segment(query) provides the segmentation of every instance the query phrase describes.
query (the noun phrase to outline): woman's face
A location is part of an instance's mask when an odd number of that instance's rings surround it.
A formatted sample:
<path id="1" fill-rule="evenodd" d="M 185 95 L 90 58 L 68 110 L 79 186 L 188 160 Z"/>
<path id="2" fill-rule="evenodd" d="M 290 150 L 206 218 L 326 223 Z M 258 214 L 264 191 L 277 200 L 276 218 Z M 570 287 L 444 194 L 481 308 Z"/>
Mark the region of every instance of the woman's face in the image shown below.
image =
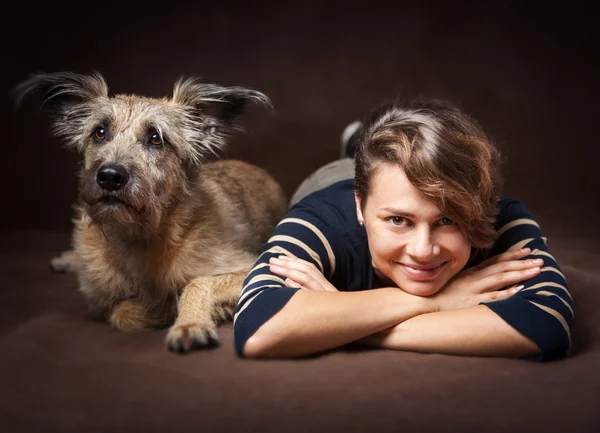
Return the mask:
<path id="1" fill-rule="evenodd" d="M 471 253 L 471 246 L 458 225 L 441 213 L 437 206 L 420 193 L 408 180 L 402 169 L 390 162 L 380 165 L 372 177 L 370 191 L 363 208 L 360 199 L 356 197 L 358 220 L 363 222 L 367 232 L 372 263 L 378 276 L 385 281 L 391 282 L 410 294 L 421 296 L 428 296 L 436 293 L 456 274 L 466 265 Z"/>

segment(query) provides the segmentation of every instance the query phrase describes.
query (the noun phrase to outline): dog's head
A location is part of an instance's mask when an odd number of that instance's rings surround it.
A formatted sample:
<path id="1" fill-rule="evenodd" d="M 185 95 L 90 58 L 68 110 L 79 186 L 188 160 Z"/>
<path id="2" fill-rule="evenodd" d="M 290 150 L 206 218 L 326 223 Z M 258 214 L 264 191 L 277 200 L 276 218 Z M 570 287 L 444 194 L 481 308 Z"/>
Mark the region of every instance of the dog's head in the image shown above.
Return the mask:
<path id="1" fill-rule="evenodd" d="M 99 73 L 83 75 L 68 72 L 35 74 L 15 87 L 17 106 L 28 94 L 40 94 L 43 105 L 51 115 L 53 133 L 68 146 L 83 155 L 83 166 L 80 176 L 80 197 L 93 221 L 97 223 L 139 226 L 143 230 L 158 228 L 165 212 L 188 194 L 198 168 L 206 158 L 224 148 L 230 132 L 239 127 L 237 120 L 248 102 L 256 102 L 269 106 L 270 100 L 262 93 L 241 87 L 226 87 L 203 83 L 197 78 L 181 79 L 175 83 L 172 97 L 159 99 L 135 95 L 110 95 L 105 81 Z"/>

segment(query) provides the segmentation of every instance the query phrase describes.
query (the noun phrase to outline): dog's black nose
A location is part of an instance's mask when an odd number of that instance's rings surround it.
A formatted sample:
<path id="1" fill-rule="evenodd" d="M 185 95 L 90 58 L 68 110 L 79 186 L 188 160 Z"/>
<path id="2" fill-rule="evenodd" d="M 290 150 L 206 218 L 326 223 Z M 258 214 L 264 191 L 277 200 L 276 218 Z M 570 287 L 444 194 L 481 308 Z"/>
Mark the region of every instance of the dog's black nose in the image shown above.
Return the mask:
<path id="1" fill-rule="evenodd" d="M 129 182 L 129 173 L 122 165 L 104 165 L 97 170 L 96 181 L 101 188 L 110 191 L 116 191 L 124 187 Z"/>

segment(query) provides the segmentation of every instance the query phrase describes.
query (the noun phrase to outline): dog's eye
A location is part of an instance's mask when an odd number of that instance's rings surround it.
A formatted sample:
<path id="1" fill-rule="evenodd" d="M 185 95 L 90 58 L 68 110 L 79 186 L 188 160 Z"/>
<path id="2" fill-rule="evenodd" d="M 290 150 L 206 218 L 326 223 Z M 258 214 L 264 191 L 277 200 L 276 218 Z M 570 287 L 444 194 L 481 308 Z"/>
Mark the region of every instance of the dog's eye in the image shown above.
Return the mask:
<path id="1" fill-rule="evenodd" d="M 94 130 L 93 137 L 97 142 L 105 140 L 106 136 L 106 131 L 104 127 L 100 126 Z"/>
<path id="2" fill-rule="evenodd" d="M 150 135 L 149 143 L 155 146 L 159 146 L 163 144 L 163 141 L 159 133 L 157 132 L 155 132 Z"/>

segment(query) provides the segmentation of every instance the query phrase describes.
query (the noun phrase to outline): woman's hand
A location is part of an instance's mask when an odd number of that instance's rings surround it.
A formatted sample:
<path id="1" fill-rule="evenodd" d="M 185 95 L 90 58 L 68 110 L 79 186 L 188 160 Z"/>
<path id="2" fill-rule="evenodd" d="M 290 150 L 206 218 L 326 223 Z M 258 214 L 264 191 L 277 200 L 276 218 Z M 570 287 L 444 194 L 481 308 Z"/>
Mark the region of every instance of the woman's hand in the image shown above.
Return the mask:
<path id="1" fill-rule="evenodd" d="M 518 284 L 539 274 L 543 265 L 543 259 L 536 259 L 518 260 L 531 252 L 529 248 L 518 250 L 510 251 L 494 256 L 471 268 L 464 270 L 451 279 L 441 291 L 430 297 L 434 302 L 436 311 L 446 311 L 475 306 L 483 302 L 488 302 L 506 299 L 518 292 L 523 286 Z"/>
<path id="2" fill-rule="evenodd" d="M 282 276 L 286 278 L 285 283 L 288 287 L 297 288 L 301 288 L 318 291 L 330 291 L 337 292 L 338 290 L 331 284 L 314 264 L 298 258 L 282 255 L 277 258 L 270 258 L 270 269 L 272 273 Z"/>

